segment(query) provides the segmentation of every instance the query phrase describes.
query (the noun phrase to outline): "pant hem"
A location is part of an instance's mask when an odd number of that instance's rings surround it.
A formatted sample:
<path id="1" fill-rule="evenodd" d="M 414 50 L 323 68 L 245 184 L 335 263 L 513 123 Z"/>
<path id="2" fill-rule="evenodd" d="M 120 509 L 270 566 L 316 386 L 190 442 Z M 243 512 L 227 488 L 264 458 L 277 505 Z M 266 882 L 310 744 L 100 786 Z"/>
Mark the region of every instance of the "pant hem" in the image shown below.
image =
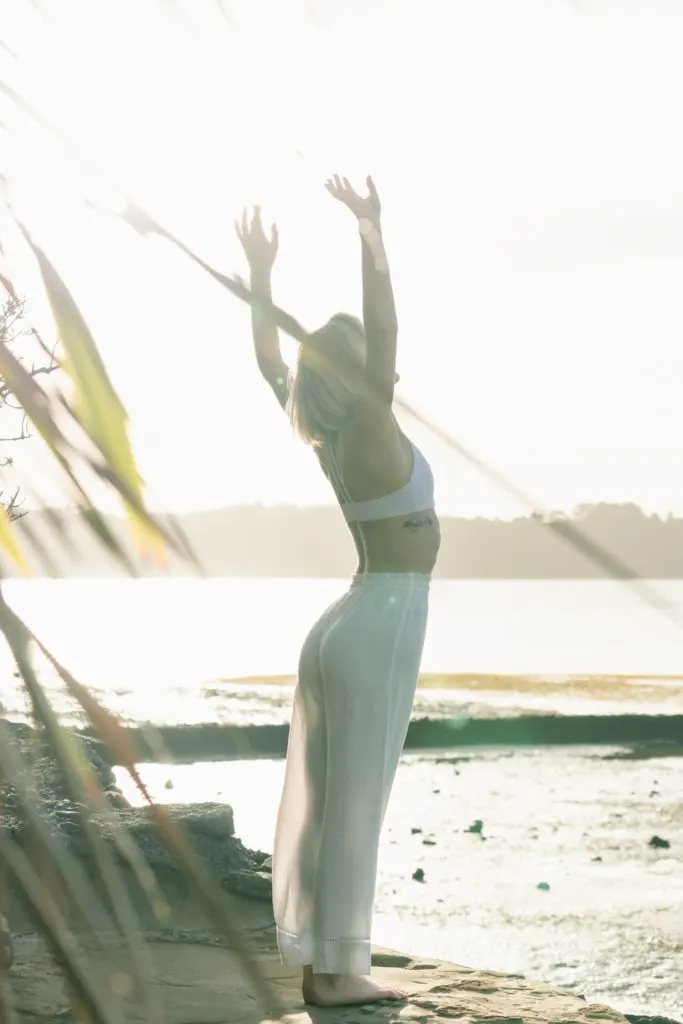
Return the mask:
<path id="1" fill-rule="evenodd" d="M 314 973 L 367 975 L 371 974 L 371 940 L 337 939 L 320 938 L 309 933 L 300 935 L 289 933 L 277 927 L 276 931 L 278 947 L 282 963 L 290 968 L 312 963 Z"/>

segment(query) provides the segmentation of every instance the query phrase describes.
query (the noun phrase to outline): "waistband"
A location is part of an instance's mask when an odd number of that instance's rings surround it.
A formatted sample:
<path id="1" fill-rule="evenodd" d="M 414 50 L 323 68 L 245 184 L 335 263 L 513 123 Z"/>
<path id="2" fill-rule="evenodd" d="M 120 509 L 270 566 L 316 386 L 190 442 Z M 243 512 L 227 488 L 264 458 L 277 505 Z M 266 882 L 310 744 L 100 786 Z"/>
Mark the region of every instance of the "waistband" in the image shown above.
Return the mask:
<path id="1" fill-rule="evenodd" d="M 410 572 L 401 573 L 397 572 L 358 573 L 352 577 L 351 589 L 405 589 L 428 590 L 431 582 L 431 574 Z"/>

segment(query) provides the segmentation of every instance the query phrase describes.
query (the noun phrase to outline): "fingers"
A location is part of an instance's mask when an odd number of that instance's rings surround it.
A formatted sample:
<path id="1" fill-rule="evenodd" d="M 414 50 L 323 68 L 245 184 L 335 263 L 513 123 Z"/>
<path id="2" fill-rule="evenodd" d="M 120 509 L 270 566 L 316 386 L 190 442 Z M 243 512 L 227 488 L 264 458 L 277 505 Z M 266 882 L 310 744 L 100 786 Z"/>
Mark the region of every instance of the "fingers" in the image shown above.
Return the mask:
<path id="1" fill-rule="evenodd" d="M 279 235 L 277 225 L 273 222 L 271 229 L 271 247 L 275 250 L 277 249 L 279 242 Z"/>
<path id="2" fill-rule="evenodd" d="M 368 175 L 366 181 L 369 193 L 373 198 L 378 198 L 377 190 L 371 175 Z"/>
<path id="3" fill-rule="evenodd" d="M 335 174 L 325 182 L 325 186 L 329 192 L 337 198 L 342 199 L 346 197 L 351 198 L 360 198 L 358 194 L 352 185 L 349 178 Z M 368 177 L 368 185 L 371 195 L 376 196 L 377 194 L 372 179 Z"/>
<path id="4" fill-rule="evenodd" d="M 246 236 L 248 229 L 247 212 L 246 208 L 243 208 L 241 219 L 235 219 L 234 224 L 237 236 L 243 242 Z"/>
<path id="5" fill-rule="evenodd" d="M 250 219 L 249 208 L 244 206 L 242 213 L 241 220 L 235 220 L 235 227 L 238 237 L 243 241 L 256 231 L 262 230 L 261 217 L 261 205 L 255 205 Z M 272 225 L 272 237 L 276 245 L 278 238 L 276 224 Z"/>

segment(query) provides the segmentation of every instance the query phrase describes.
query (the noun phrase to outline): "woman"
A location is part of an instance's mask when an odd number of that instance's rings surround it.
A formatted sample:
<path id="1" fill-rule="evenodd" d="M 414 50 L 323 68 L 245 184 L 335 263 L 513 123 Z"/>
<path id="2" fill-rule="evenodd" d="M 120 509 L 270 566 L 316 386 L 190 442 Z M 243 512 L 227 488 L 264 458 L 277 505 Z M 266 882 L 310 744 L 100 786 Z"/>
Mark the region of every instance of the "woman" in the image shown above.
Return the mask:
<path id="1" fill-rule="evenodd" d="M 392 412 L 396 371 L 397 317 L 381 230 L 379 197 L 370 177 L 367 198 L 357 194 L 345 178 L 334 177 L 325 185 L 332 196 L 346 206 L 358 221 L 362 254 L 363 322 L 347 314 L 336 314 L 302 346 L 293 376 L 283 364 L 276 327 L 252 306 L 252 325 L 258 367 L 301 437 L 313 447 L 347 520 L 358 553 L 358 567 L 348 592 L 325 612 L 308 635 L 301 653 L 273 858 L 273 899 L 279 948 L 284 964 L 303 967 L 303 995 L 309 1004 L 338 1005 L 404 998 L 406 994 L 370 980 L 370 940 L 380 829 L 410 719 L 426 628 L 429 583 L 440 541 L 431 470 L 422 454 L 402 432 Z M 245 212 L 237 230 L 250 264 L 252 291 L 268 302 L 271 298 L 271 271 L 278 249 L 277 229 L 267 239 L 257 207 L 250 222 Z"/>

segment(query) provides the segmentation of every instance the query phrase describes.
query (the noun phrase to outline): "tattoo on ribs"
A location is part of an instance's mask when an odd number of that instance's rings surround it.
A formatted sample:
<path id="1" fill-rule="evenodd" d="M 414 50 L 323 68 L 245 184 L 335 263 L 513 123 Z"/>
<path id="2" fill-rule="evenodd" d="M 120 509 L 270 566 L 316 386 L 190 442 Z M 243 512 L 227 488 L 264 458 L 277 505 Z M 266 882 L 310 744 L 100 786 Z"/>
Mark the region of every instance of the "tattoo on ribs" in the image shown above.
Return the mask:
<path id="1" fill-rule="evenodd" d="M 404 521 L 403 526 L 404 528 L 409 530 L 414 533 L 422 528 L 432 526 L 434 521 L 433 516 L 428 514 L 420 518 L 411 518 Z"/>

